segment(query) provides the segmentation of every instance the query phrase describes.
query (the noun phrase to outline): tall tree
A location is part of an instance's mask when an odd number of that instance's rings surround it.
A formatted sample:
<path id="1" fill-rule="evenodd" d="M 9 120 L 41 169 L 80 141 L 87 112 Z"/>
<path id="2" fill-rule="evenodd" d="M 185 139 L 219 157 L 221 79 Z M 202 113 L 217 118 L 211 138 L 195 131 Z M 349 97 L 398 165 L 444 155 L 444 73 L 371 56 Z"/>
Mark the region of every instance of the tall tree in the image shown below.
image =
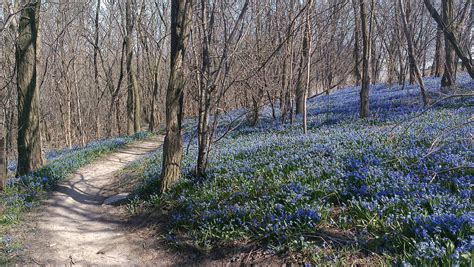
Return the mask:
<path id="1" fill-rule="evenodd" d="M 472 63 L 472 58 L 468 57 L 469 53 L 465 53 L 462 49 L 451 27 L 448 27 L 451 25 L 447 25 L 445 19 L 441 17 L 433 6 L 430 0 L 424 0 L 425 5 L 429 11 L 432 17 L 434 18 L 438 25 L 443 30 L 445 39 L 445 45 L 449 42 L 452 46 L 454 50 L 457 55 L 461 60 L 463 65 L 466 69 L 470 76 L 474 79 L 474 69 Z M 442 2 L 443 4 L 447 4 L 449 9 L 449 3 Z M 445 57 L 445 61 L 449 60 Z M 445 63 L 445 68 L 448 66 Z M 445 69 L 445 74 L 448 70 Z M 447 51 L 445 46 L 445 50 L 447 54 Z M 445 0 L 448 1 L 453 1 L 451 0 Z M 443 13 L 444 15 L 444 8 Z M 443 80 L 442 85 L 443 87 Z M 443 78 L 444 80 L 444 75 Z"/>
<path id="2" fill-rule="evenodd" d="M 443 30 L 439 27 L 438 27 L 436 35 L 436 39 L 435 54 L 431 71 L 431 75 L 435 76 L 436 77 L 440 77 L 443 69 L 442 58 L 444 58 L 443 55 L 444 46 L 443 41 L 444 40 L 443 35 Z"/>
<path id="3" fill-rule="evenodd" d="M 133 35 L 136 19 L 135 13 L 134 9 L 135 9 L 134 5 L 131 0 L 126 0 L 126 33 L 125 40 L 126 60 L 126 64 L 128 83 L 128 87 L 127 94 L 128 92 L 127 103 L 127 133 L 130 135 L 139 131 L 141 127 L 140 123 L 141 121 L 141 109 L 139 88 L 137 82 L 135 65 L 133 65 L 133 58 L 134 40 Z"/>
<path id="4" fill-rule="evenodd" d="M 20 5 L 24 6 L 19 22 L 18 31 L 18 39 L 16 49 L 17 84 L 18 98 L 18 132 L 17 141 L 18 157 L 17 176 L 24 175 L 38 168 L 43 162 L 42 158 L 40 130 L 39 91 L 39 85 L 37 81 L 37 76 L 38 60 L 40 53 L 39 30 L 40 8 L 41 4 L 41 0 L 22 0 Z"/>
<path id="5" fill-rule="evenodd" d="M 307 122 L 307 100 L 310 89 L 311 77 L 311 53 L 312 41 L 311 20 L 311 16 L 310 16 L 313 4 L 313 0 L 308 0 L 308 9 L 306 13 L 305 23 L 306 23 L 304 35 L 305 37 L 303 41 L 303 55 L 306 60 L 306 81 L 303 99 L 304 99 L 303 104 L 303 128 L 304 134 L 307 134 L 308 129 Z"/>
<path id="6" fill-rule="evenodd" d="M 201 21 L 202 35 L 201 68 L 199 80 L 199 94 L 198 132 L 198 147 L 197 172 L 198 176 L 204 176 L 207 163 L 208 149 L 210 145 L 211 139 L 209 123 L 211 108 L 211 93 L 216 87 L 210 80 L 211 65 L 210 56 L 210 47 L 214 32 L 215 8 L 216 3 L 214 3 L 211 13 L 208 9 L 208 0 L 201 0 Z"/>
<path id="7" fill-rule="evenodd" d="M 407 42 L 408 50 L 408 55 L 410 64 L 410 68 L 412 69 L 420 87 L 421 92 L 422 96 L 423 102 L 425 106 L 429 104 L 429 98 L 427 93 L 425 89 L 424 82 L 417 63 L 416 60 L 415 54 L 412 34 L 410 31 L 407 19 L 407 16 L 404 3 L 405 0 L 398 0 L 400 9 L 400 13 L 404 31 Z"/>
<path id="8" fill-rule="evenodd" d="M 191 21 L 192 0 L 174 0 L 171 6 L 171 36 L 170 59 L 170 74 L 166 97 L 166 134 L 163 147 L 163 157 L 161 177 L 160 192 L 164 193 L 180 178 L 180 169 L 182 157 L 182 140 L 181 133 L 182 129 L 183 109 L 185 80 L 183 68 Z"/>
<path id="9" fill-rule="evenodd" d="M 17 40 L 18 28 L 17 21 L 13 5 L 10 1 L 3 0 L 2 10 L 4 15 L 2 23 L 4 32 L 1 32 L 3 36 L 2 55 L 1 67 L 3 72 L 5 73 L 5 77 L 9 77 L 6 83 L 3 87 L 6 91 L 0 91 L 0 105 L 2 105 L 3 130 L 0 135 L 4 137 L 4 145 L 5 153 L 4 155 L 5 165 L 8 161 L 8 152 L 13 149 L 14 125 L 15 123 L 14 118 L 16 113 L 15 109 L 17 104 L 14 100 L 15 96 L 14 94 L 17 89 L 16 85 L 13 81 L 15 78 L 15 41 Z M 10 17 L 10 19 L 4 19 Z"/>
<path id="10" fill-rule="evenodd" d="M 310 42 L 309 38 L 311 37 L 310 28 L 310 15 L 312 0 L 308 0 L 306 3 L 306 11 L 305 26 L 302 43 L 302 51 L 300 60 L 300 64 L 298 72 L 298 76 L 296 86 L 295 102 L 296 108 L 296 114 L 304 114 L 306 109 L 307 87 L 306 81 L 303 81 L 305 75 L 305 71 L 310 63 Z"/>
<path id="11" fill-rule="evenodd" d="M 281 86 L 282 84 L 280 101 L 281 117 L 281 121 L 286 122 L 288 116 L 290 116 L 290 120 L 292 120 L 292 114 L 293 110 L 291 97 L 293 89 L 293 72 L 294 50 L 294 34 L 293 34 L 295 26 L 293 22 L 294 21 L 294 17 L 296 2 L 294 1 L 289 1 L 287 8 L 287 12 L 288 13 L 284 14 L 293 19 L 287 27 L 286 32 L 286 36 L 282 36 L 283 41 L 282 43 L 285 47 L 285 51 L 283 55 L 282 69 L 281 74 Z"/>
<path id="12" fill-rule="evenodd" d="M 96 109 L 99 110 L 101 99 L 101 92 L 99 80 L 99 69 L 98 64 L 99 64 L 98 60 L 99 50 L 99 18 L 100 12 L 101 0 L 97 0 L 96 10 L 95 11 L 94 28 L 93 57 L 94 73 L 94 77 L 96 100 Z M 96 111 L 95 116 L 95 129 L 96 133 L 95 137 L 100 140 L 101 136 L 100 113 Z"/>
<path id="13" fill-rule="evenodd" d="M 354 62 L 354 76 L 356 85 L 359 86 L 361 80 L 360 65 L 359 54 L 360 56 L 360 49 L 359 45 L 360 41 L 359 42 L 360 26 L 359 13 L 357 9 L 357 1 L 353 0 L 352 3 L 353 8 L 354 12 L 354 18 L 355 22 L 354 31 L 354 48 L 353 52 Z"/>
<path id="14" fill-rule="evenodd" d="M 197 175 L 204 176 L 206 170 L 213 137 L 216 128 L 219 115 L 219 105 L 229 86 L 227 80 L 229 73 L 233 68 L 234 63 L 232 53 L 236 48 L 233 44 L 238 43 L 242 35 L 242 30 L 241 23 L 248 8 L 249 0 L 246 0 L 243 5 L 238 17 L 234 23 L 228 27 L 226 23 L 222 23 L 224 34 L 221 39 L 223 50 L 221 51 L 213 51 L 211 55 L 211 48 L 216 46 L 217 24 L 219 20 L 216 16 L 216 1 L 210 6 L 210 0 L 201 0 L 201 21 L 202 41 L 200 74 L 198 78 L 199 82 L 198 91 L 198 103 L 199 107 L 198 122 L 198 146 Z M 221 2 L 220 12 L 225 12 L 225 7 L 224 2 Z M 209 118 L 213 114 L 213 121 Z"/>
<path id="15" fill-rule="evenodd" d="M 309 91 L 310 81 L 311 52 L 311 19 L 310 17 L 313 0 L 307 0 L 306 3 L 305 22 L 305 26 L 304 31 L 302 37 L 302 52 L 300 58 L 300 65 L 298 71 L 298 75 L 296 83 L 296 91 L 295 98 L 296 110 L 296 114 L 303 114 L 303 130 L 306 135 L 307 131 L 307 96 Z"/>
<path id="16" fill-rule="evenodd" d="M 367 26 L 371 23 L 367 21 L 368 18 L 366 10 L 366 5 L 365 0 L 359 0 L 360 10 L 360 14 L 362 37 L 363 52 L 362 59 L 362 76 L 360 96 L 360 117 L 365 118 L 369 116 L 369 101 L 370 79 L 370 63 L 371 47 L 371 43 L 369 33 L 369 26 Z M 369 20 L 371 20 L 372 16 L 371 14 Z"/>
<path id="17" fill-rule="evenodd" d="M 450 88 L 456 84 L 456 63 L 457 59 L 455 56 L 455 52 L 453 46 L 448 39 L 445 32 L 445 66 L 443 76 L 441 82 L 441 86 L 444 88 Z M 453 20 L 454 16 L 454 9 L 453 4 L 454 6 L 453 0 L 442 0 L 442 16 L 444 24 L 448 27 L 452 27 Z"/>
<path id="18" fill-rule="evenodd" d="M 1 137 L 0 140 L 0 191 L 4 189 L 7 171 L 6 173 L 6 154 L 5 143 L 6 145 L 5 139 L 6 141 L 5 137 Z"/>

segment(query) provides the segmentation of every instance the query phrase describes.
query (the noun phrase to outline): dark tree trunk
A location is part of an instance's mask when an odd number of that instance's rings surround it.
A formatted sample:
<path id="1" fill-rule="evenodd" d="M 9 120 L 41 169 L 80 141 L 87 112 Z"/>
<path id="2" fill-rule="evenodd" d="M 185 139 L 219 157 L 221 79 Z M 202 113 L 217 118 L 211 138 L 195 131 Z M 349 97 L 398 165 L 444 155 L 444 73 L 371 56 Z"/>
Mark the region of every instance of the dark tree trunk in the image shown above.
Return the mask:
<path id="1" fill-rule="evenodd" d="M 462 61 L 462 63 L 468 72 L 470 77 L 474 79 L 474 71 L 471 60 L 468 56 L 462 49 L 452 29 L 448 27 L 444 20 L 438 13 L 432 5 L 430 0 L 424 0 L 425 5 L 429 11 L 431 15 L 443 30 L 445 39 L 445 44 L 447 40 L 453 47 L 457 55 Z M 443 1 L 443 4 L 448 4 L 448 3 Z M 447 57 L 445 60 L 448 61 Z M 445 72 L 447 71 L 445 68 Z M 451 1 L 453 0 L 446 0 Z M 446 46 L 445 49 L 446 51 Z"/>
<path id="2" fill-rule="evenodd" d="M 444 48 L 443 41 L 443 31 L 439 26 L 436 35 L 436 42 L 435 53 L 432 67 L 431 71 L 431 75 L 435 76 L 436 77 L 440 77 L 442 73 L 443 69 L 443 64 L 442 57 Z"/>
<path id="3" fill-rule="evenodd" d="M 3 136 L 1 139 L 0 137 L 0 191 L 4 189 L 5 185 L 6 177 L 6 148 L 5 150 L 6 144 L 6 140 Z"/>
<path id="4" fill-rule="evenodd" d="M 365 0 L 359 0 L 360 6 L 361 27 L 362 35 L 363 52 L 362 63 L 362 81 L 360 95 L 360 117 L 365 118 L 369 116 L 369 101 L 370 79 L 370 66 L 371 44 L 368 27 L 367 16 L 365 2 Z"/>
<path id="5" fill-rule="evenodd" d="M 371 73 L 370 78 L 371 76 L 371 84 L 375 85 L 377 83 L 378 75 L 378 70 L 376 45 L 376 41 L 374 36 L 373 31 L 372 25 L 370 25 L 369 35 L 371 44 L 370 43 L 371 52 L 370 61 L 371 59 L 370 65 Z"/>
<path id="6" fill-rule="evenodd" d="M 402 52 L 399 46 L 398 46 L 397 50 L 398 56 L 399 65 L 398 76 L 398 84 L 401 85 L 402 85 L 403 89 L 405 86 L 405 82 L 406 78 L 405 67 L 404 57 Z"/>
<path id="7" fill-rule="evenodd" d="M 300 65 L 298 73 L 298 77 L 296 87 L 296 95 L 295 100 L 296 110 L 296 114 L 304 114 L 306 109 L 307 88 L 306 79 L 307 73 L 304 71 L 308 72 L 308 66 L 310 63 L 310 39 L 309 41 L 310 35 L 310 18 L 309 18 L 312 2 L 312 0 L 308 0 L 306 9 L 307 8 L 306 12 L 307 16 L 305 20 L 305 29 L 303 34 L 302 47 L 302 52 L 300 61 Z"/>
<path id="8" fill-rule="evenodd" d="M 423 100 L 425 106 L 429 104 L 429 99 L 428 95 L 425 90 L 424 82 L 417 64 L 414 49 L 413 38 L 409 29 L 407 18 L 407 14 L 406 14 L 403 0 L 398 0 L 400 8 L 401 20 L 402 20 L 403 28 L 407 42 L 408 46 L 408 54 L 410 65 L 411 70 L 418 81 L 420 88 Z"/>
<path id="9" fill-rule="evenodd" d="M 219 113 L 219 108 L 218 104 L 225 91 L 219 89 L 221 82 L 225 82 L 226 76 L 229 70 L 228 59 L 229 45 L 238 33 L 238 26 L 243 19 L 250 0 L 245 1 L 240 14 L 236 21 L 234 26 L 227 37 L 224 42 L 226 43 L 218 60 L 213 60 L 210 49 L 214 43 L 215 21 L 215 5 L 212 6 L 212 11 L 209 12 L 207 5 L 211 2 L 207 0 L 201 0 L 201 18 L 203 38 L 202 45 L 202 59 L 201 72 L 199 80 L 199 102 L 198 137 L 198 148 L 197 175 L 202 177 L 205 176 L 210 151 L 215 130 L 217 126 Z M 212 114 L 214 117 L 211 124 L 210 118 Z"/>
<path id="10" fill-rule="evenodd" d="M 453 46 L 448 39 L 445 32 L 445 70 L 441 82 L 441 86 L 445 88 L 449 88 L 455 85 L 456 83 L 455 71 L 457 58 L 456 59 L 455 52 Z M 451 25 L 453 21 L 454 12 L 453 7 L 453 0 L 443 0 L 442 3 L 442 14 L 443 20 L 445 25 Z M 450 27 L 452 26 L 447 26 Z"/>
<path id="11" fill-rule="evenodd" d="M 359 44 L 360 26 L 359 13 L 357 8 L 357 4 L 356 0 L 353 0 L 353 6 L 355 19 L 354 40 L 354 49 L 353 53 L 354 61 L 354 75 L 356 87 L 360 85 L 361 78 L 360 67 L 360 49 Z"/>
<path id="12" fill-rule="evenodd" d="M 132 4 L 132 0 L 126 0 L 126 35 L 125 39 L 126 59 L 126 65 L 128 82 L 127 91 L 127 133 L 130 135 L 140 131 L 141 125 L 141 111 L 140 96 L 137 82 L 136 77 L 136 70 L 133 64 L 133 51 L 134 47 L 133 38 L 133 33 L 136 19 L 135 18 L 134 7 Z"/>
<path id="13" fill-rule="evenodd" d="M 119 116 L 120 108 L 119 110 L 120 104 L 119 106 L 120 99 L 119 95 L 123 79 L 124 73 L 124 68 L 125 48 L 125 41 L 122 45 L 121 55 L 120 62 L 120 70 L 117 85 L 114 89 L 113 81 L 111 76 L 107 77 L 107 86 L 112 95 L 109 110 L 108 116 L 111 122 L 113 121 L 113 117 L 114 107 L 115 105 L 115 120 L 117 128 L 118 134 L 121 135 L 120 114 Z M 110 137 L 112 134 L 113 123 L 110 123 L 108 130 L 108 136 Z"/>
<path id="14" fill-rule="evenodd" d="M 293 72 L 293 38 L 290 34 L 294 27 L 289 27 L 288 32 L 288 36 L 286 43 L 287 47 L 285 57 L 283 62 L 282 93 L 282 98 L 281 103 L 282 107 L 281 120 L 284 124 L 289 116 L 291 121 L 293 112 L 292 107 L 292 100 L 291 98 L 292 94 Z"/>
<path id="15" fill-rule="evenodd" d="M 308 5 L 306 15 L 305 24 L 306 22 L 304 34 L 305 38 L 303 40 L 303 56 L 306 61 L 306 72 L 307 70 L 306 77 L 305 88 L 303 98 L 304 99 L 303 106 L 303 131 L 306 135 L 308 131 L 307 112 L 307 100 L 310 88 L 311 74 L 311 50 L 312 42 L 311 19 L 311 12 L 313 4 L 313 0 L 308 0 Z"/>
<path id="16" fill-rule="evenodd" d="M 211 139 L 209 125 L 209 120 L 211 104 L 211 99 L 210 70 L 210 57 L 209 46 L 212 40 L 212 29 L 208 29 L 213 27 L 213 25 L 209 25 L 208 22 L 209 18 L 212 23 L 214 19 L 210 19 L 207 7 L 207 0 L 201 0 L 201 19 L 203 35 L 202 54 L 201 76 L 199 80 L 200 83 L 199 88 L 199 105 L 198 128 L 198 146 L 197 171 L 198 176 L 204 176 L 207 164 L 208 153 L 208 149 Z M 214 14 L 210 15 L 214 17 Z"/>
<path id="17" fill-rule="evenodd" d="M 19 25 L 19 33 L 16 51 L 17 84 L 18 96 L 18 134 L 17 139 L 18 155 L 17 176 L 25 175 L 41 166 L 43 162 L 42 158 L 40 130 L 39 93 L 39 85 L 37 81 L 37 64 L 40 51 L 39 30 L 39 20 L 41 1 L 39 0 L 34 1 L 22 0 L 21 5 L 26 7 L 22 10 Z"/>
<path id="18" fill-rule="evenodd" d="M 289 70 L 289 63 L 290 63 L 288 59 L 289 47 L 288 43 L 287 41 L 287 46 L 286 53 L 283 60 L 282 67 L 281 82 L 282 80 L 281 86 L 280 103 L 281 117 L 281 121 L 283 124 L 286 120 L 289 110 L 289 105 L 290 107 L 289 101 L 290 101 L 289 97 L 289 93 L 288 91 L 290 79 L 288 74 Z"/>
<path id="19" fill-rule="evenodd" d="M 185 80 L 183 65 L 185 58 L 185 53 L 191 20 L 192 0 L 174 0 L 171 6 L 171 39 L 170 62 L 170 75 L 166 98 L 166 134 L 163 147 L 163 157 L 161 177 L 160 190 L 161 193 L 168 191 L 171 187 L 180 177 L 180 170 L 182 155 L 182 140 L 181 136 L 183 112 L 183 104 Z"/>
<path id="20" fill-rule="evenodd" d="M 97 99 L 96 100 L 96 110 L 99 110 L 101 97 L 100 93 L 99 72 L 98 67 L 99 37 L 99 19 L 101 0 L 98 0 L 97 3 L 95 16 L 94 27 L 95 25 L 94 40 L 94 51 L 93 55 L 94 73 L 94 78 L 96 94 Z M 96 112 L 96 139 L 100 139 L 101 137 L 100 114 L 100 112 Z"/>
<path id="21" fill-rule="evenodd" d="M 156 125 L 155 116 L 155 106 L 156 100 L 158 96 L 159 87 L 158 80 L 158 76 L 159 72 L 158 71 L 159 63 L 160 61 L 159 60 L 155 67 L 153 79 L 153 91 L 151 104 L 151 108 L 149 122 L 149 131 L 152 132 L 155 130 L 155 123 Z"/>

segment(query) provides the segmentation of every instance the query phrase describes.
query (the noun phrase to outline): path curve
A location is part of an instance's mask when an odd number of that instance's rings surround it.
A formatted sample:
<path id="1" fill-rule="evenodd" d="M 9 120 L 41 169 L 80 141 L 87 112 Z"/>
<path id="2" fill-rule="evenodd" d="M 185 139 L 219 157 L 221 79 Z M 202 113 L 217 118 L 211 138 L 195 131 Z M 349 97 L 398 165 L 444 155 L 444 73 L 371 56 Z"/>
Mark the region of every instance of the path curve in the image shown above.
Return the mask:
<path id="1" fill-rule="evenodd" d="M 114 194 L 110 189 L 114 187 L 114 174 L 130 163 L 159 148 L 163 142 L 163 137 L 161 136 L 133 143 L 98 161 L 80 169 L 59 185 L 57 189 L 45 202 L 45 206 L 32 216 L 36 220 L 33 235 L 29 236 L 27 253 L 33 262 L 43 265 L 88 265 L 92 264 L 107 265 L 141 265 L 148 260 L 143 255 L 143 240 L 128 231 L 126 224 L 126 219 L 120 215 L 117 207 L 103 204 L 104 200 Z"/>

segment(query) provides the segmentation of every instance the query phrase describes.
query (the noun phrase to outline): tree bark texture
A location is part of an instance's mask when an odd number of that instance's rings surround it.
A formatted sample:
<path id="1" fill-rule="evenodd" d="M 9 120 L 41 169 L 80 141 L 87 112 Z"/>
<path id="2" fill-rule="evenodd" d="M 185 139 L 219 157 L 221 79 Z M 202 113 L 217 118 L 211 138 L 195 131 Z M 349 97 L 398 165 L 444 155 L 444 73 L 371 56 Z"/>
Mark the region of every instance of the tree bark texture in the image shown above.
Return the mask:
<path id="1" fill-rule="evenodd" d="M 18 28 L 19 33 L 16 51 L 17 84 L 18 98 L 18 134 L 17 141 L 18 155 L 17 176 L 25 175 L 41 166 L 43 162 L 42 158 L 40 130 L 39 93 L 39 85 L 37 81 L 37 64 L 40 51 L 39 30 L 39 20 L 41 0 L 22 0 L 21 4 L 26 7 L 22 10 Z"/>
<path id="2" fill-rule="evenodd" d="M 191 0 L 176 0 L 172 1 L 171 12 L 171 39 L 170 62 L 170 75 L 166 97 L 166 134 L 163 147 L 163 157 L 161 177 L 160 192 L 163 193 L 169 190 L 174 183 L 180 178 L 180 169 L 182 157 L 182 139 L 181 134 L 182 128 L 183 108 L 183 104 L 185 81 L 183 65 L 184 61 L 191 20 Z"/>

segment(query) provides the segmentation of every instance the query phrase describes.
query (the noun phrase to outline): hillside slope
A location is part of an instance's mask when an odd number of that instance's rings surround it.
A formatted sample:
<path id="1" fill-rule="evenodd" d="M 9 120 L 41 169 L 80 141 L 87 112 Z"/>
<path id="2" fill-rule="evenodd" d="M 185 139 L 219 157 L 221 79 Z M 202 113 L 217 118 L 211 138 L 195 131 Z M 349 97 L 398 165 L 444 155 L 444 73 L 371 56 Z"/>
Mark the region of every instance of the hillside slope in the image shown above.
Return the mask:
<path id="1" fill-rule="evenodd" d="M 371 118 L 366 120 L 358 119 L 358 88 L 346 88 L 329 95 L 320 96 L 309 101 L 309 134 L 303 136 L 299 121 L 294 125 L 272 122 L 268 109 L 259 127 L 240 127 L 214 146 L 208 176 L 199 180 L 192 175 L 196 157 L 196 141 L 192 140 L 183 161 L 185 178 L 167 195 L 159 198 L 154 194 L 160 171 L 161 153 L 157 153 L 133 168 L 140 170 L 144 185 L 137 189 L 137 196 L 148 200 L 148 204 L 159 208 L 164 204 L 171 206 L 173 213 L 173 228 L 169 236 L 171 241 L 184 237 L 191 238 L 196 247 L 210 248 L 239 243 L 255 243 L 278 254 L 291 255 L 295 252 L 297 257 L 316 262 L 405 261 L 416 263 L 456 263 L 469 261 L 473 243 L 473 214 L 471 210 L 474 147 L 472 142 L 474 97 L 453 97 L 445 99 L 438 89 L 439 79 L 427 78 L 426 82 L 435 106 L 423 110 L 417 86 L 409 86 L 405 89 L 380 85 L 373 86 L 371 92 Z M 464 94 L 472 94 L 474 85 L 471 79 L 463 75 L 460 85 Z"/>

